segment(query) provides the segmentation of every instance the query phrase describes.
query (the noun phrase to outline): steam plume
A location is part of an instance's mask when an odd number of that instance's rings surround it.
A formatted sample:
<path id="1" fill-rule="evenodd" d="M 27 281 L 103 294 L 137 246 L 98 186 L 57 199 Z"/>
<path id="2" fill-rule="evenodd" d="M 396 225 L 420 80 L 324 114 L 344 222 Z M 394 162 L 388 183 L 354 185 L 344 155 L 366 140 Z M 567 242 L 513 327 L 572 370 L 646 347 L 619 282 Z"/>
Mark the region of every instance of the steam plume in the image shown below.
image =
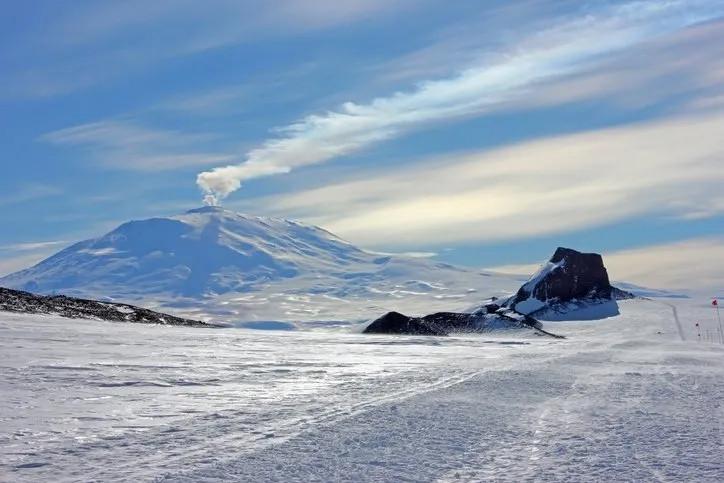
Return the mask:
<path id="1" fill-rule="evenodd" d="M 672 0 L 667 2 L 648 2 L 634 1 L 592 12 L 581 18 L 570 19 L 551 29 L 536 33 L 522 40 L 496 62 L 489 57 L 484 65 L 475 65 L 448 79 L 422 83 L 414 90 L 376 99 L 366 104 L 345 103 L 339 110 L 311 116 L 280 130 L 283 137 L 270 140 L 257 149 L 250 151 L 242 164 L 215 168 L 197 175 L 197 185 L 217 203 L 239 188 L 244 180 L 289 172 L 299 167 L 325 162 L 337 157 L 352 154 L 383 140 L 389 139 L 422 125 L 487 112 L 504 103 L 513 101 L 535 84 L 585 69 L 601 55 L 619 51 L 657 36 L 673 32 L 697 23 L 715 18 L 724 8 L 712 0 Z"/>

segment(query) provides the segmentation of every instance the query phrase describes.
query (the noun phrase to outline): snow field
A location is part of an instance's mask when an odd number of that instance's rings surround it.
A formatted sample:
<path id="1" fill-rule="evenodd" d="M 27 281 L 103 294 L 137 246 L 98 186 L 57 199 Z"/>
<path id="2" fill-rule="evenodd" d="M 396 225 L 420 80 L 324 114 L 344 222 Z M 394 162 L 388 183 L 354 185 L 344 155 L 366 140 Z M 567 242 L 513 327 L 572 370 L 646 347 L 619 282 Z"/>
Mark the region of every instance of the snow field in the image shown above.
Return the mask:
<path id="1" fill-rule="evenodd" d="M 368 336 L 329 330 L 278 332 L 225 329 L 217 330 L 140 326 L 0 314 L 2 372 L 0 378 L 0 481 L 110 481 L 481 481 L 721 481 L 724 473 L 720 452 L 723 441 L 724 346 L 690 340 L 687 328 L 682 342 L 670 307 L 654 301 L 622 301 L 620 317 L 594 322 L 556 322 L 545 326 L 570 337 L 563 341 L 509 333 L 449 338 Z M 677 305 L 682 325 L 712 316 L 701 301 L 666 300 Z"/>

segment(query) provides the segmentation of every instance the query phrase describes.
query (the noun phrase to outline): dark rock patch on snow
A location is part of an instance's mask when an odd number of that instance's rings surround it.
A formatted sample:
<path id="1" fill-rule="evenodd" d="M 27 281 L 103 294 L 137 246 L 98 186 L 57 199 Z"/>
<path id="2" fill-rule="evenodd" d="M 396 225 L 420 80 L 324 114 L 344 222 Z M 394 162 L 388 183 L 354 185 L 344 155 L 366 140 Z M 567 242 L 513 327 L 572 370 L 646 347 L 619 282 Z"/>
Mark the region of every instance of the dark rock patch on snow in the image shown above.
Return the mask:
<path id="1" fill-rule="evenodd" d="M 391 312 L 375 320 L 362 331 L 366 334 L 392 334 L 445 336 L 451 334 L 481 333 L 497 330 L 522 329 L 532 329 L 543 334 L 558 337 L 542 330 L 542 324 L 532 317 L 504 310 L 494 313 L 479 311 L 468 313 L 442 312 L 419 317 L 411 317 L 395 312 Z"/>
<path id="2" fill-rule="evenodd" d="M 635 298 L 633 294 L 612 286 L 601 255 L 594 253 L 582 253 L 572 249 L 559 247 L 549 261 L 545 264 L 512 296 L 505 300 L 494 299 L 471 313 L 440 312 L 422 317 L 409 317 L 393 311 L 372 322 L 362 333 L 406 334 L 415 335 L 445 335 L 453 333 L 473 333 L 509 329 L 533 329 L 540 334 L 559 337 L 544 330 L 540 320 L 593 320 L 619 315 L 617 300 Z"/>
<path id="3" fill-rule="evenodd" d="M 518 291 L 518 298 L 524 300 L 532 296 L 541 301 L 556 299 L 562 301 L 584 298 L 590 294 L 595 294 L 601 297 L 610 297 L 612 290 L 606 269 L 601 255 L 594 253 L 583 253 L 567 248 L 559 247 L 546 265 L 551 268 L 544 271 L 543 276 L 532 285 L 526 284 Z"/>
<path id="4" fill-rule="evenodd" d="M 7 311 L 19 313 L 57 315 L 62 317 L 92 319 L 114 322 L 122 322 L 154 324 L 194 327 L 219 327 L 216 325 L 194 320 L 177 317 L 126 304 L 110 302 L 102 302 L 58 295 L 44 296 L 0 287 L 0 311 Z"/>
<path id="5" fill-rule="evenodd" d="M 448 334 L 435 324 L 416 317 L 410 317 L 397 312 L 390 312 L 377 319 L 364 329 L 363 333 L 390 334 L 421 335 L 432 335 L 443 336 Z"/>
<path id="6" fill-rule="evenodd" d="M 581 319 L 598 319 L 618 315 L 617 300 L 633 298 L 634 295 L 612 286 L 601 255 L 594 253 L 582 253 L 572 249 L 559 247 L 549 261 L 540 268 L 518 291 L 515 295 L 501 305 L 519 313 L 550 320 L 562 319 L 576 312 L 575 317 Z"/>

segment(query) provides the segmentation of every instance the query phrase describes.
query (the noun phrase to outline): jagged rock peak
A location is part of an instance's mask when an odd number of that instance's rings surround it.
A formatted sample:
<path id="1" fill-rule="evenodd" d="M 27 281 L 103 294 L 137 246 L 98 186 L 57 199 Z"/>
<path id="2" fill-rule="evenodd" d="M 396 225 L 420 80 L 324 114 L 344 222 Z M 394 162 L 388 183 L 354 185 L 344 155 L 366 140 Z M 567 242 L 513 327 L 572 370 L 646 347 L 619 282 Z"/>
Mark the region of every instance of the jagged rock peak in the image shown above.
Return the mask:
<path id="1" fill-rule="evenodd" d="M 592 292 L 602 297 L 608 297 L 611 293 L 611 287 L 607 271 L 604 265 L 602 255 L 595 253 L 583 253 L 570 248 L 558 247 L 548 263 L 543 269 L 553 265 L 540 282 L 533 288 L 533 295 L 540 300 L 548 300 L 554 298 L 564 301 L 584 297 Z"/>
<path id="2" fill-rule="evenodd" d="M 507 301 L 506 306 L 521 313 L 539 315 L 554 312 L 559 316 L 583 308 L 608 302 L 612 302 L 605 316 L 610 316 L 619 313 L 614 301 L 618 298 L 629 298 L 630 294 L 612 287 L 601 255 L 596 253 L 583 253 L 570 248 L 558 247 L 549 261 L 543 265 L 517 293 Z"/>

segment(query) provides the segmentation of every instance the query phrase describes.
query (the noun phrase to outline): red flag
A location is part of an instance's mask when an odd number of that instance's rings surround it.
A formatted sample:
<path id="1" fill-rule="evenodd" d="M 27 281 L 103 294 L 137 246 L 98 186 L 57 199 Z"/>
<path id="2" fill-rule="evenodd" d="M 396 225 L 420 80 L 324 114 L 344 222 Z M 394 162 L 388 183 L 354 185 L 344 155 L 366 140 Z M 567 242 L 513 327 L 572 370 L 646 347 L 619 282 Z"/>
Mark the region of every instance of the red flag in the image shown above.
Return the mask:
<path id="1" fill-rule="evenodd" d="M 712 305 L 714 306 L 718 306 L 718 302 L 716 299 L 712 301 Z"/>

